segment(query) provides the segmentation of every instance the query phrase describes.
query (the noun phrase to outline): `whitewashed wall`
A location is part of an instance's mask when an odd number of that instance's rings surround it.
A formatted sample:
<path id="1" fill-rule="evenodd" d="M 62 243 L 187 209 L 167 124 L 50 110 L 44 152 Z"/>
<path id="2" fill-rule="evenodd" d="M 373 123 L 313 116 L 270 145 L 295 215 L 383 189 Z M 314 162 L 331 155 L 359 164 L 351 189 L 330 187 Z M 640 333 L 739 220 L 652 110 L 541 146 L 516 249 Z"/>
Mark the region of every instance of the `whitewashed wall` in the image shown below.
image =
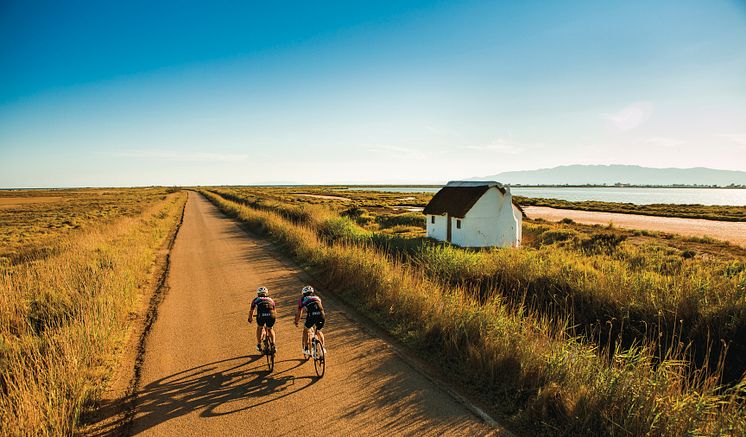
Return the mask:
<path id="1" fill-rule="evenodd" d="M 488 190 L 475 204 L 462 220 L 461 229 L 456 229 L 456 218 L 453 219 L 452 236 L 452 243 L 464 247 L 481 247 L 494 246 L 503 247 L 518 246 L 520 239 L 520 221 L 516 220 L 512 203 L 512 198 L 508 190 L 504 196 L 497 188 L 493 187 Z"/>
<path id="2" fill-rule="evenodd" d="M 445 215 L 435 215 L 435 222 L 436 223 L 432 224 L 432 215 L 426 215 L 426 224 L 427 236 L 441 241 L 445 241 L 447 236 L 447 230 L 446 226 L 447 224 Z"/>
<path id="3" fill-rule="evenodd" d="M 515 246 L 520 246 L 522 243 L 522 221 L 523 215 L 520 209 L 516 205 L 512 205 L 513 213 L 515 221 L 517 225 L 516 228 L 516 242 Z M 511 202 L 512 204 L 512 199 Z"/>

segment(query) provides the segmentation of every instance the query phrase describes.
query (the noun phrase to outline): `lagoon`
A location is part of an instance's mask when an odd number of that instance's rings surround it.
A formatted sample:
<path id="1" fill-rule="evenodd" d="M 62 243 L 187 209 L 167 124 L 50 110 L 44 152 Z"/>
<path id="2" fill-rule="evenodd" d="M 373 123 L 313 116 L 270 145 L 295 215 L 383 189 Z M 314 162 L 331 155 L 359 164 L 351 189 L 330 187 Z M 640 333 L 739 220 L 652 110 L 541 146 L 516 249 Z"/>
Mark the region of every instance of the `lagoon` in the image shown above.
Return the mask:
<path id="1" fill-rule="evenodd" d="M 642 205 L 649 204 L 689 204 L 746 206 L 746 189 L 716 188 L 664 188 L 624 187 L 511 187 L 511 192 L 515 195 L 536 198 L 550 198 L 571 201 L 596 201 L 626 203 L 630 203 Z M 350 187 L 349 190 L 359 190 L 410 193 L 417 192 L 437 192 L 440 188 L 426 187 L 399 187 L 372 186 L 368 187 Z"/>

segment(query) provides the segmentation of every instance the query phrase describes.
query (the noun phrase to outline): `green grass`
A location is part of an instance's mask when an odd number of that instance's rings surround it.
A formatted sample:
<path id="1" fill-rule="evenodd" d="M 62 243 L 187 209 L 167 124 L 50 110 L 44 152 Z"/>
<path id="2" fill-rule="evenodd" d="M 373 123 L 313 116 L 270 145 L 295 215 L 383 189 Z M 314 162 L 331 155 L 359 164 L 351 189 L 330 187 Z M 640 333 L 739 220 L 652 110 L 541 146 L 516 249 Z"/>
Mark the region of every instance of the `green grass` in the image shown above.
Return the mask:
<path id="1" fill-rule="evenodd" d="M 744 382 L 728 389 L 720 388 L 718 369 L 699 369 L 691 365 L 682 346 L 672 344 L 660 360 L 656 342 L 642 341 L 632 347 L 599 348 L 596 343 L 577 338 L 567 317 L 550 317 L 527 306 L 519 310 L 507 303 L 502 294 L 484 295 L 470 284 L 448 284 L 445 271 L 458 281 L 467 272 L 481 276 L 479 253 L 447 249 L 432 251 L 434 257 L 443 257 L 443 270 L 435 278 L 420 266 L 385 251 L 375 244 L 377 235 L 356 230 L 353 219 L 338 221 L 325 210 L 308 209 L 310 215 L 285 213 L 250 203 L 239 203 L 210 192 L 205 195 L 225 212 L 245 222 L 258 233 L 270 236 L 311 271 L 318 281 L 368 313 L 384 327 L 418 351 L 430 357 L 446 372 L 481 394 L 513 424 L 540 434 L 555 435 L 738 435 L 746 432 L 744 413 Z M 318 224 L 333 223 L 325 234 L 319 232 Z M 521 250 L 506 250 L 506 255 Z"/>

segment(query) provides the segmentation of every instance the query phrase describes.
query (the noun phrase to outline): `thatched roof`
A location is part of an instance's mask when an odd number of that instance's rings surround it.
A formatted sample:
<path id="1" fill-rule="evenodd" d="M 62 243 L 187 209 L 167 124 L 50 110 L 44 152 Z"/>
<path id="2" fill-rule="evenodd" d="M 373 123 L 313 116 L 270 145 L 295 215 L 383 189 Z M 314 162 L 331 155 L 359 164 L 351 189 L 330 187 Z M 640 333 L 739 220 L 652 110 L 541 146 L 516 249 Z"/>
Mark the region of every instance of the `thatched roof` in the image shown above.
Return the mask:
<path id="1" fill-rule="evenodd" d="M 471 208 L 482 196 L 491 187 L 487 185 L 477 186 L 451 187 L 447 186 L 443 188 L 434 195 L 430 202 L 423 210 L 424 214 L 440 215 L 446 213 L 450 216 L 463 218 Z"/>
<path id="2" fill-rule="evenodd" d="M 423 214 L 440 215 L 447 213 L 452 217 L 463 218 L 474 205 L 490 188 L 495 187 L 505 196 L 506 190 L 502 184 L 492 181 L 452 181 L 435 194 L 427 206 L 423 209 Z M 513 202 L 513 203 L 521 212 L 525 218 L 525 213 L 521 207 Z"/>

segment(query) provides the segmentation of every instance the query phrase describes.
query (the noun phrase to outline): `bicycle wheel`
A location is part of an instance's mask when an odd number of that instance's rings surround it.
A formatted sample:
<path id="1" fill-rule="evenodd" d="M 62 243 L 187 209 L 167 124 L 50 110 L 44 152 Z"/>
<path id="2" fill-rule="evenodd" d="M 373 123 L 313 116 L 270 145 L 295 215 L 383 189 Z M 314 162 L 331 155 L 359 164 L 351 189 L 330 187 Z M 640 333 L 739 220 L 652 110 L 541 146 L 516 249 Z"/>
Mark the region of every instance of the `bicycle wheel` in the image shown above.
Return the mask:
<path id="1" fill-rule="evenodd" d="M 325 372 L 325 356 L 324 349 L 320 343 L 318 339 L 314 338 L 313 342 L 315 343 L 316 353 L 314 357 L 314 365 L 316 373 L 319 377 L 323 377 Z"/>
<path id="2" fill-rule="evenodd" d="M 275 358 L 275 352 L 271 345 L 267 341 L 265 344 L 266 358 L 269 372 L 272 372 L 274 368 Z"/>

